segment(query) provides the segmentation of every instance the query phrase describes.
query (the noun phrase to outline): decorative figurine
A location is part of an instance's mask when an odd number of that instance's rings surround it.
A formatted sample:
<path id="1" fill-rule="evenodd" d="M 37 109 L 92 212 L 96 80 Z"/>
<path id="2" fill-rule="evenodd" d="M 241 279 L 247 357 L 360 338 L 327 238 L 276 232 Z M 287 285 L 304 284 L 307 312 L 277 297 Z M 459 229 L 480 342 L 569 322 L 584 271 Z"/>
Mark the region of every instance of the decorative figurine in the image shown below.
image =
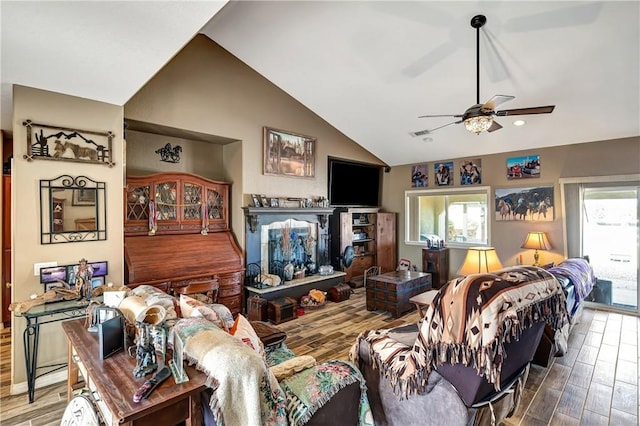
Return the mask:
<path id="1" fill-rule="evenodd" d="M 136 322 L 137 336 L 138 336 L 136 352 L 136 365 L 133 371 L 134 376 L 137 378 L 143 377 L 157 369 L 158 363 L 157 365 L 156 353 L 153 340 L 150 333 L 149 324 L 138 322 Z"/>
<path id="2" fill-rule="evenodd" d="M 82 258 L 77 266 L 74 267 L 74 275 L 75 277 L 74 288 L 79 294 L 79 298 L 85 298 L 89 299 L 91 296 L 91 282 L 94 272 L 92 267 L 85 258 Z"/>

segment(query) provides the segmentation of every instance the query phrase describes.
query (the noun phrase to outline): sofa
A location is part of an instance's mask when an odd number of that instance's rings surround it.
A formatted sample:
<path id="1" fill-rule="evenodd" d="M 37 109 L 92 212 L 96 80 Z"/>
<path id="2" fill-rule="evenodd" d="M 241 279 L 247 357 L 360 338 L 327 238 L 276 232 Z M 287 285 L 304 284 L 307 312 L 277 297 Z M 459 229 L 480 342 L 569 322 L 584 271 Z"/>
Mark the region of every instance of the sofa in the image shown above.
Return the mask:
<path id="1" fill-rule="evenodd" d="M 557 330 L 549 326 L 545 327 L 541 341 L 533 360 L 535 364 L 547 367 L 555 356 L 562 356 L 566 353 L 568 346 L 568 338 L 571 330 L 579 321 L 585 302 L 593 289 L 597 281 L 592 267 L 589 262 L 589 257 L 585 256 L 580 258 L 568 258 L 556 265 L 554 264 L 545 265 L 545 269 L 554 276 L 560 284 L 565 295 L 566 308 L 569 316 L 569 321 Z"/>
<path id="2" fill-rule="evenodd" d="M 257 321 L 249 321 L 239 313 L 235 319 L 224 305 L 208 304 L 188 296 L 173 297 L 152 286 L 140 286 L 130 291 L 130 296 L 138 296 L 149 305 L 162 306 L 166 314 L 164 324 L 170 331 L 170 347 L 176 339 L 180 339 L 185 359 L 207 375 L 208 389 L 202 393 L 203 423 L 209 425 L 261 424 L 318 425 L 332 423 L 338 417 L 344 425 L 372 424 L 370 411 L 363 377 L 352 363 L 341 360 L 331 360 L 318 363 L 310 356 L 296 356 L 286 345 L 286 334 L 278 330 L 275 326 Z"/>
<path id="3" fill-rule="evenodd" d="M 442 425 L 497 424 L 517 410 L 522 389 L 528 375 L 529 367 L 540 341 L 545 325 L 557 330 L 569 321 L 565 295 L 560 284 L 551 273 L 537 267 L 520 266 L 503 269 L 490 274 L 475 274 L 451 280 L 440 289 L 427 309 L 424 317 L 416 324 L 393 329 L 365 331 L 359 336 L 350 353 L 351 359 L 361 371 L 366 381 L 368 398 L 376 425 L 404 425 L 409 424 Z"/>

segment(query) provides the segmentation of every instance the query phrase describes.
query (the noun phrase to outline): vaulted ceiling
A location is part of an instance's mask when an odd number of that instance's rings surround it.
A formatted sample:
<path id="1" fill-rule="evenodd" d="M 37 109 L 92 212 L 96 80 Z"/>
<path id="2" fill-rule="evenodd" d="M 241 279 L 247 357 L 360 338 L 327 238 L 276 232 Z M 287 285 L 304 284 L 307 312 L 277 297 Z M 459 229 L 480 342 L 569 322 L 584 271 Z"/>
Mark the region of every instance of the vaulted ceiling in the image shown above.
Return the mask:
<path id="1" fill-rule="evenodd" d="M 395 165 L 634 136 L 640 136 L 640 2 L 512 1 L 409 1 L 297 2 L 271 1 L 193 2 L 2 2 L 2 129 L 10 129 L 10 84 L 19 84 L 123 105 L 198 32 L 203 33 L 389 165 Z M 491 133 L 471 134 L 461 124 L 449 126 L 417 138 L 408 133 L 438 127 L 458 119 L 450 117 L 417 118 L 426 114 L 462 114 L 476 102 L 476 31 L 469 25 L 472 16 L 483 13 L 488 21 L 480 32 L 480 103 L 496 94 L 516 96 L 498 109 L 556 105 L 554 113 L 496 118 L 503 128 Z M 517 117 L 526 120 L 525 126 L 512 126 Z"/>

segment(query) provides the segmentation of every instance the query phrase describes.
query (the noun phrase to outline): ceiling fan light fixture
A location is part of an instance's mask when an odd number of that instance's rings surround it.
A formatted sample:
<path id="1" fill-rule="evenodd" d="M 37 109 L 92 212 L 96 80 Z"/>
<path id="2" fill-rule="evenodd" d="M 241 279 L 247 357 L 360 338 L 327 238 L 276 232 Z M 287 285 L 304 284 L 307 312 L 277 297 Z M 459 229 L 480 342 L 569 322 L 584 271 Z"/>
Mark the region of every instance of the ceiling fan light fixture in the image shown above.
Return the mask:
<path id="1" fill-rule="evenodd" d="M 493 117 L 484 115 L 480 115 L 478 116 L 470 117 L 464 120 L 464 124 L 467 130 L 473 133 L 479 134 L 482 132 L 486 131 L 490 128 L 493 123 Z"/>

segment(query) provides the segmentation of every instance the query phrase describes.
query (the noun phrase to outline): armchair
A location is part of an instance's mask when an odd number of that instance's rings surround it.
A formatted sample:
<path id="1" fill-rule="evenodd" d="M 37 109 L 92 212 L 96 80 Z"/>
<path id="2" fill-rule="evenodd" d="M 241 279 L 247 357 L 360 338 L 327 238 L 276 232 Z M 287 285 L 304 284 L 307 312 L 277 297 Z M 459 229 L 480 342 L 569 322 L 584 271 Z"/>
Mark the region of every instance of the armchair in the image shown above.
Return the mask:
<path id="1" fill-rule="evenodd" d="M 419 323 L 394 329 L 370 331 L 361 334 L 351 352 L 352 361 L 358 365 L 367 383 L 368 396 L 375 422 L 380 425 L 432 424 L 471 424 L 498 423 L 513 413 L 519 404 L 520 394 L 527 377 L 529 366 L 541 338 L 545 323 L 557 328 L 568 320 L 561 286 L 553 276 L 540 268 L 528 267 L 515 267 L 500 270 L 490 274 L 474 274 L 449 281 L 436 295 L 423 320 Z"/>

